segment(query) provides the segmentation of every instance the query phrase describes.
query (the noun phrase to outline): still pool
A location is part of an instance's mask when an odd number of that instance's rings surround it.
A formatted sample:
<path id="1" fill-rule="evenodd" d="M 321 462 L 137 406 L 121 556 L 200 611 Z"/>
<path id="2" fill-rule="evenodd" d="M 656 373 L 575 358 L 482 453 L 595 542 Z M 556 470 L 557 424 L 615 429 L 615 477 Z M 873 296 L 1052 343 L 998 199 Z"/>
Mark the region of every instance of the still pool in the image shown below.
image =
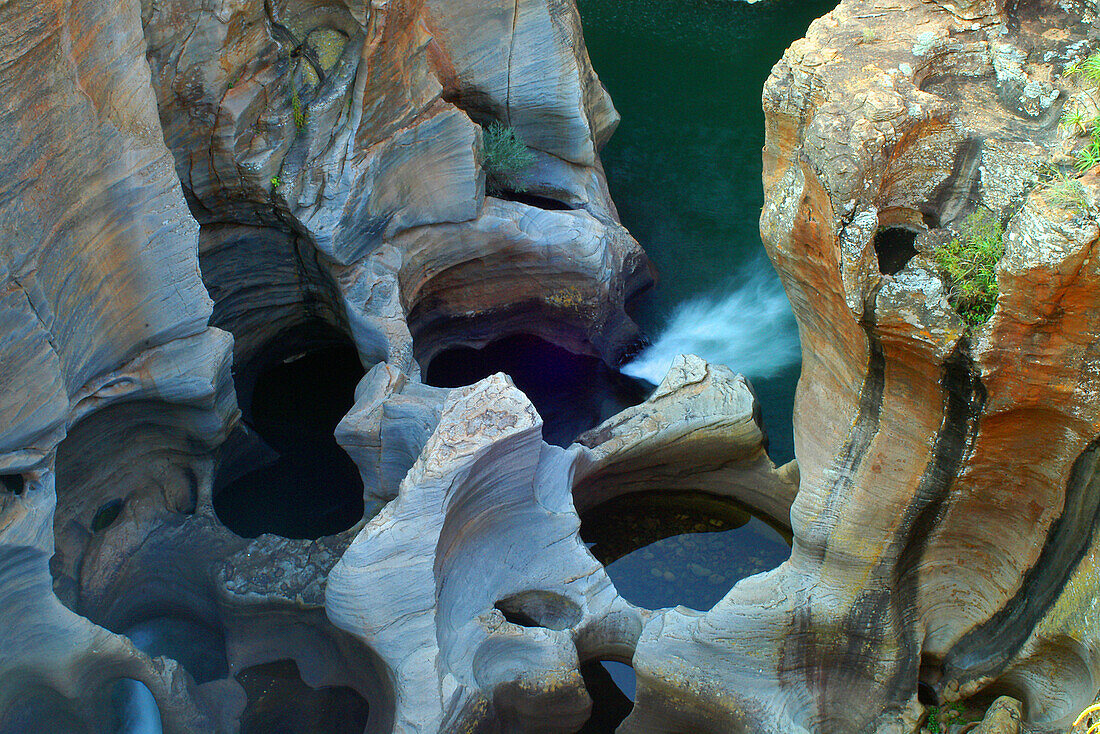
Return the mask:
<path id="1" fill-rule="evenodd" d="M 650 609 L 682 605 L 702 612 L 711 609 L 740 579 L 775 568 L 790 556 L 790 536 L 781 526 L 771 524 L 733 500 L 695 492 L 646 492 L 622 496 L 601 504 L 584 513 L 581 518 L 581 538 L 605 568 L 620 594 L 629 602 Z"/>

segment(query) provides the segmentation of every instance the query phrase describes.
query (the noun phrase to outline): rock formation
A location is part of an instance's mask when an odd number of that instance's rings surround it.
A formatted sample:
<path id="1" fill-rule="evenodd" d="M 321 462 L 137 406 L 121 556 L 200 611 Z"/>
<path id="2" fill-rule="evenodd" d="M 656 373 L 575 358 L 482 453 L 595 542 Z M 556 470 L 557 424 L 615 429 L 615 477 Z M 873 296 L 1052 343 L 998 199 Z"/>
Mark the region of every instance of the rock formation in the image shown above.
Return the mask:
<path id="1" fill-rule="evenodd" d="M 796 407 L 796 465 L 773 467 L 751 386 L 724 367 L 681 356 L 652 395 L 561 447 L 546 444 L 534 405 L 501 373 L 458 389 L 425 385 L 420 370 L 445 351 L 527 334 L 613 365 L 640 337 L 623 304 L 651 278 L 645 255 L 618 221 L 597 154 L 618 118 L 587 57 L 572 0 L 464 3 L 458 0 L 191 0 L 113 4 L 98 0 L 0 2 L 0 325 L 0 732 L 105 730 L 117 714 L 119 690 L 149 696 L 166 732 L 232 731 L 265 719 L 264 680 L 331 693 L 368 732 L 577 731 L 594 708 L 582 668 L 601 659 L 633 664 L 638 698 L 620 732 L 915 732 L 930 702 L 996 703 L 983 725 L 1061 733 L 1100 688 L 1100 549 L 1095 532 L 1100 502 L 1100 284 L 1097 176 L 1082 178 L 1083 202 L 1055 198 L 1048 166 L 1063 163 L 1075 139 L 1058 122 L 1064 100 L 1097 101 L 1064 71 L 1097 45 L 1095 2 L 845 0 L 784 55 L 764 89 L 767 135 L 761 232 L 798 317 L 804 360 Z M 791 560 L 740 582 L 710 610 L 644 609 L 627 602 L 578 535 L 579 513 L 626 494 L 683 490 L 733 498 L 793 532 Z M 363 513 L 341 531 L 316 538 L 234 534 L 214 507 L 231 485 L 271 463 L 278 449 L 241 420 L 255 414 L 266 372 L 343 339 L 365 372 L 334 435 L 362 480 Z M 987 323 L 965 322 L 931 253 L 978 208 L 1006 225 L 996 307 Z M 481 126 L 511 126 L 536 162 L 487 194 Z M 333 477 L 313 477 L 318 503 Z"/>
<path id="2" fill-rule="evenodd" d="M 1030 730 L 1062 732 L 1100 687 L 1095 528 L 1100 491 L 1094 479 L 1100 423 L 1095 391 L 1100 352 L 1096 306 L 1100 299 L 1094 182 L 1083 182 L 1091 203 L 1075 210 L 1051 204 L 1042 169 L 1064 153 L 1059 101 L 1077 90 L 1062 71 L 1095 44 L 1095 9 L 1080 3 L 905 3 L 902 16 L 862 2 L 844 2 L 787 51 L 764 89 L 767 131 L 762 233 L 799 319 L 804 361 L 797 400 L 795 430 L 801 485 L 790 516 L 796 544 L 787 578 L 775 581 L 787 594 L 784 625 L 802 639 L 792 647 L 789 637 L 774 652 L 780 689 L 802 688 L 803 706 L 783 712 L 810 730 L 903 730 L 921 681 L 933 698 L 949 701 L 1004 691 L 1023 698 Z M 991 320 L 970 329 L 956 313 L 927 245 L 978 208 L 1007 223 L 1004 257 L 996 269 L 1000 292 Z M 909 234 L 909 249 L 899 263 L 897 229 Z"/>

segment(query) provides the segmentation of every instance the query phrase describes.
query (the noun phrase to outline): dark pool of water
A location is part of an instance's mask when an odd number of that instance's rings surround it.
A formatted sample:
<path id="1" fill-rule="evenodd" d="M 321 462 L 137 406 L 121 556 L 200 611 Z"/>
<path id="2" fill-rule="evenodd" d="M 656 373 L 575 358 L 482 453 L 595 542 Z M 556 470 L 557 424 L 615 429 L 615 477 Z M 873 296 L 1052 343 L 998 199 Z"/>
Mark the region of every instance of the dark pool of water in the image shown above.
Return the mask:
<path id="1" fill-rule="evenodd" d="M 837 0 L 766 0 L 752 4 L 731 0 L 578 0 L 590 57 L 622 116 L 622 122 L 602 154 L 612 193 L 623 222 L 641 243 L 660 272 L 660 285 L 633 305 L 636 318 L 653 340 L 658 340 L 683 304 L 702 298 L 701 306 L 721 305 L 733 290 L 758 282 L 750 273 L 760 273 L 777 293 L 777 278 L 764 256 L 757 225 L 763 201 L 761 180 L 764 122 L 760 100 L 763 83 L 786 47 L 803 34 L 811 21 L 835 7 Z M 732 331 L 723 350 L 704 344 L 696 348 L 704 358 L 722 361 L 750 376 L 761 400 L 774 460 L 781 463 L 793 457 L 792 422 L 793 395 L 800 368 L 796 350 L 792 358 L 786 349 L 771 364 L 754 356 L 777 340 L 796 338 L 794 320 L 771 309 L 753 310 L 751 297 L 747 306 L 737 304 L 712 319 L 718 326 L 706 330 L 712 338 L 724 319 Z M 744 321 L 763 317 L 775 322 L 774 329 L 740 334 L 734 324 L 740 312 Z"/>
<path id="2" fill-rule="evenodd" d="M 248 699 L 247 707 L 241 717 L 241 734 L 304 734 L 308 733 L 343 734 L 362 734 L 368 722 L 369 708 L 367 701 L 353 689 L 346 687 L 311 688 L 301 678 L 296 664 L 289 659 L 246 668 L 235 677 L 244 688 Z"/>
<path id="3" fill-rule="evenodd" d="M 644 383 L 620 374 L 609 368 L 598 358 L 575 354 L 534 336 L 520 335 L 497 340 L 482 349 L 458 348 L 445 351 L 432 360 L 424 374 L 425 383 L 439 387 L 457 387 L 470 384 L 497 372 L 507 373 L 530 400 L 544 421 L 543 436 L 548 443 L 564 446 L 572 442 L 578 435 L 627 407 L 645 400 L 652 388 Z"/>
<path id="4" fill-rule="evenodd" d="M 781 532 L 734 501 L 700 493 L 678 492 L 649 492 L 629 495 L 608 501 L 584 513 L 581 519 L 581 536 L 593 554 L 605 567 L 620 594 L 629 601 L 641 607 L 652 609 L 681 605 L 701 611 L 710 610 L 740 579 L 777 567 L 791 555 L 789 540 Z"/>
<path id="5" fill-rule="evenodd" d="M 221 521 L 238 535 L 251 538 L 265 532 L 292 538 L 316 538 L 340 532 L 357 522 L 364 513 L 363 488 L 358 468 L 336 442 L 333 433 L 338 422 L 354 405 L 354 389 L 364 372 L 351 341 L 332 329 L 308 325 L 277 338 L 253 375 L 246 368 L 238 378 L 238 393 L 246 397 L 241 406 L 245 422 L 277 455 L 274 461 L 248 471 L 215 492 L 214 508 Z"/>

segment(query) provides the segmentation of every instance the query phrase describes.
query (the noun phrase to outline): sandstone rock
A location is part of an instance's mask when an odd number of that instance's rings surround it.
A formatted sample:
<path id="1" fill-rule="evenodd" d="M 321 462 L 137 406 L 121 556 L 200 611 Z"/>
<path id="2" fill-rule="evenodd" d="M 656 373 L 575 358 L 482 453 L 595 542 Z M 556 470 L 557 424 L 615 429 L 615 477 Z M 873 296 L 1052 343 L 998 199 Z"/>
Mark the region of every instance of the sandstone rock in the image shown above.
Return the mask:
<path id="1" fill-rule="evenodd" d="M 710 365 L 696 356 L 678 356 L 659 387 L 645 403 L 627 409 L 578 438 L 583 457 L 574 480 L 574 502 L 580 512 L 628 492 L 692 490 L 732 497 L 786 526 L 798 479 L 790 480 L 793 467 L 779 474 L 764 450 L 765 437 L 757 421 L 759 412 L 755 397 L 745 378 L 720 365 Z"/>
<path id="2" fill-rule="evenodd" d="M 647 273 L 635 241 L 616 223 L 601 220 L 586 211 L 547 211 L 520 203 L 489 198 L 479 218 L 469 223 L 420 228 L 394 239 L 394 246 L 404 254 L 400 276 L 401 293 L 420 364 L 428 364 L 441 350 L 454 345 L 482 346 L 492 340 L 514 333 L 534 334 L 577 353 L 594 354 L 611 363 L 639 338 L 639 331 L 623 310 L 623 302 L 640 288 Z"/>
<path id="3" fill-rule="evenodd" d="M 1002 696 L 997 699 L 989 709 L 979 726 L 974 730 L 976 734 L 1016 734 L 1020 731 L 1022 715 L 1022 705 L 1020 701 L 1007 696 Z"/>
<path id="4" fill-rule="evenodd" d="M 630 722 L 644 731 L 652 718 L 672 727 L 741 727 L 756 731 L 898 730 L 919 678 L 945 694 L 968 696 L 999 680 L 1027 693 L 1027 725 L 1037 731 L 1060 731 L 1095 693 L 1100 674 L 1093 664 L 1100 633 L 1087 602 L 1098 509 L 1089 497 L 1099 424 L 1092 414 L 1097 332 L 1085 305 L 1100 298 L 1091 258 L 1098 237 L 1093 217 L 1050 211 L 1034 192 L 1036 167 L 1061 144 L 1053 118 L 1027 124 L 996 89 L 995 44 L 1012 42 L 1031 54 L 1046 28 L 1068 29 L 1067 44 L 1087 30 L 1055 6 L 1021 10 L 907 3 L 899 15 L 876 15 L 868 3 L 844 2 L 788 51 L 766 86 L 765 206 L 760 229 L 799 320 L 803 359 L 794 431 L 801 484 L 791 511 L 795 550 L 788 565 L 740 585 L 703 619 L 665 620 L 661 635 L 642 634 L 637 657 L 680 661 L 673 667 L 639 667 L 641 689 L 683 691 L 707 715 L 665 711 L 642 695 Z M 947 287 L 930 258 L 887 251 L 883 230 L 935 230 L 958 221 L 977 205 L 1010 215 L 996 311 L 988 324 L 969 330 L 953 311 Z M 734 700 L 720 704 L 711 692 L 747 678 Z M 718 640 L 753 638 L 752 650 L 718 651 Z M 865 25 L 881 40 L 872 45 L 849 40 Z M 1005 39 L 996 22 L 1020 29 Z M 1039 662 L 1060 659 L 1059 674 Z M 753 672 L 739 659 L 752 654 Z"/>
<path id="5" fill-rule="evenodd" d="M 578 656 L 595 654 L 574 639 L 602 638 L 601 646 L 627 647 L 640 615 L 618 599 L 603 569 L 575 536 L 579 523 L 570 499 L 570 452 L 547 446 L 541 440 L 541 422 L 530 403 L 500 374 L 469 387 L 450 391 L 433 434 L 401 485 L 398 497 L 365 527 L 329 575 L 325 606 L 330 620 L 374 649 L 393 671 L 396 698 L 395 731 L 450 729 L 496 720 L 511 730 L 573 731 L 586 720 L 590 703 L 577 670 Z M 507 619 L 530 619 L 523 626 Z"/>
<path id="6" fill-rule="evenodd" d="M 592 68 L 582 38 L 579 14 L 575 4 L 566 0 L 530 0 L 477 4 L 428 0 L 429 22 L 434 34 L 433 59 L 445 87 L 445 95 L 480 121 L 495 119 L 515 128 L 520 139 L 532 147 L 576 164 L 593 165 L 598 148 L 609 138 L 620 118 Z"/>

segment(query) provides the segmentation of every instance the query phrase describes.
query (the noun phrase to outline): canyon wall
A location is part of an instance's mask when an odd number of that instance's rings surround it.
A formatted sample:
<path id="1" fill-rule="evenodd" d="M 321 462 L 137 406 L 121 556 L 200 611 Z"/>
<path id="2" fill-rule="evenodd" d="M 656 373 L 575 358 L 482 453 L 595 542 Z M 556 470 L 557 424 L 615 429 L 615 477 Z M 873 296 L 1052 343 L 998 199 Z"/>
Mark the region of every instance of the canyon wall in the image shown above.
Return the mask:
<path id="1" fill-rule="evenodd" d="M 618 118 L 585 53 L 576 6 L 568 0 L 469 3 L 450 0 L 239 0 L 0 2 L 0 324 L 0 732 L 103 730 L 117 715 L 119 690 L 147 692 L 167 732 L 228 731 L 260 726 L 280 696 L 262 696 L 263 685 L 293 685 L 304 717 L 339 699 L 366 731 L 578 731 L 594 708 L 581 668 L 604 659 L 633 665 L 638 697 L 620 732 L 915 732 L 932 702 L 983 707 L 1001 693 L 1017 697 L 1028 731 L 1061 732 L 1100 689 L 1100 619 L 1096 527 L 1100 497 L 1100 284 L 1096 174 L 1085 175 L 1074 203 L 1055 193 L 1076 136 L 1058 121 L 1067 99 L 1096 108 L 1096 95 L 1064 71 L 1098 45 L 1094 2 L 843 2 L 787 51 L 764 88 L 767 136 L 761 233 L 798 318 L 804 358 L 795 415 L 797 465 L 773 467 L 750 384 L 727 368 L 680 356 L 652 395 L 559 448 L 542 440 L 543 420 L 527 397 L 500 373 L 457 389 L 426 385 L 421 374 L 439 354 L 523 334 L 614 365 L 640 338 L 623 305 L 652 278 L 645 255 L 619 222 L 597 154 Z M 625 494 L 684 490 L 732 498 L 792 531 L 791 560 L 740 582 L 709 611 L 640 608 L 623 598 L 578 534 L 580 512 Z M 233 482 L 270 464 L 274 450 L 241 419 L 255 414 L 264 371 L 347 341 L 364 375 L 334 435 L 362 481 L 362 512 L 337 532 L 308 537 L 232 533 L 215 508 Z M 968 323 L 932 255 L 977 210 L 1005 224 L 997 303 L 988 322 Z M 487 187 L 482 126 L 509 125 L 535 157 L 504 186 Z M 334 477 L 316 476 L 311 502 L 279 509 L 276 491 L 256 504 L 292 515 L 320 511 Z M 186 656 L 147 644 L 155 624 L 189 639 Z"/>

